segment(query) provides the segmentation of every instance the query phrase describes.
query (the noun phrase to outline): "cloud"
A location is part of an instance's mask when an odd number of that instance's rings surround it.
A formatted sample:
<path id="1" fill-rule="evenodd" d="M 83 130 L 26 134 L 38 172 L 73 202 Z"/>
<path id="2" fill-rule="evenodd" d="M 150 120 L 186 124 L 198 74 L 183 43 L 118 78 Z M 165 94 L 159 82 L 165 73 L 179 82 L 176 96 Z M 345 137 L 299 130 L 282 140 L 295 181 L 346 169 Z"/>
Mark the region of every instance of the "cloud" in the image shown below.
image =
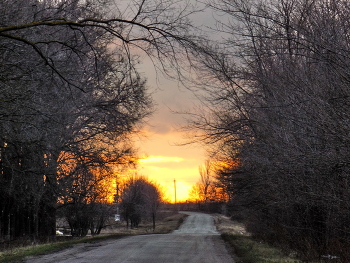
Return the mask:
<path id="1" fill-rule="evenodd" d="M 162 122 L 155 123 L 154 121 L 153 126 L 154 127 L 149 127 L 149 131 L 153 133 L 159 134 L 163 134 L 162 135 L 171 133 L 174 129 L 173 128 L 171 125 L 165 125 L 164 122 L 162 126 L 161 123 Z"/>
<path id="2" fill-rule="evenodd" d="M 177 197 L 178 201 L 184 201 L 188 199 L 188 192 L 191 188 L 198 180 L 199 175 L 198 168 L 198 160 L 194 158 L 188 159 L 182 157 L 174 156 L 152 155 L 148 157 L 140 160 L 140 173 L 147 176 L 150 179 L 158 183 L 162 186 L 165 191 L 166 195 L 169 200 L 174 201 L 174 180 L 176 180 L 177 188 Z"/>
<path id="3" fill-rule="evenodd" d="M 139 173 L 146 176 L 150 179 L 162 185 L 170 199 L 174 200 L 174 179 L 176 180 L 177 188 L 177 200 L 187 200 L 188 191 L 199 179 L 198 167 L 202 164 L 204 157 L 204 150 L 197 145 L 176 146 L 184 142 L 185 134 L 177 130 L 179 126 L 184 125 L 186 121 L 183 114 L 174 114 L 174 112 L 187 112 L 196 103 L 192 92 L 185 88 L 179 88 L 179 83 L 160 77 L 159 79 L 155 76 L 154 69 L 146 58 L 141 70 L 148 78 L 148 85 L 153 91 L 153 97 L 157 105 L 157 110 L 154 114 L 148 121 L 149 126 L 145 127 L 143 131 L 146 136 L 136 140 L 136 146 L 140 149 L 139 154 L 149 157 L 140 160 Z"/>
<path id="4" fill-rule="evenodd" d="M 160 156 L 150 156 L 144 159 L 139 159 L 140 163 L 149 163 L 166 162 L 180 162 L 184 160 L 184 159 L 180 157 L 176 157 Z"/>

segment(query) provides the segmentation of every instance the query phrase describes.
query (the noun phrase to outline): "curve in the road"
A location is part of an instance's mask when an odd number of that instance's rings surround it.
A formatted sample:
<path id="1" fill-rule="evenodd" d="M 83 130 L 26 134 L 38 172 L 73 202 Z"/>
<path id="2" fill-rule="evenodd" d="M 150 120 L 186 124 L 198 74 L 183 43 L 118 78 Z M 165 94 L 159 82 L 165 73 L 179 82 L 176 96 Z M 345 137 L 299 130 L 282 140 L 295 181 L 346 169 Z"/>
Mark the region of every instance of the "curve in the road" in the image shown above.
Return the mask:
<path id="1" fill-rule="evenodd" d="M 219 235 L 214 224 L 214 222 L 213 217 L 207 214 L 198 213 L 194 212 L 181 212 L 189 215 L 179 229 L 174 231 L 173 233 L 176 234 L 194 234 L 213 235 Z"/>

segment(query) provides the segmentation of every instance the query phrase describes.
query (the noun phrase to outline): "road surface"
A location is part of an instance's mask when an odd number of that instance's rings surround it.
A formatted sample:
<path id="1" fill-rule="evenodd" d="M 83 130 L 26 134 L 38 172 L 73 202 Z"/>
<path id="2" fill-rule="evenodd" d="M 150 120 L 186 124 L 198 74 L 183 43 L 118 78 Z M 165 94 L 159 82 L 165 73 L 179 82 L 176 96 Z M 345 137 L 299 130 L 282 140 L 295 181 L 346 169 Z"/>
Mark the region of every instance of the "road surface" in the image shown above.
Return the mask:
<path id="1" fill-rule="evenodd" d="M 224 243 L 214 225 L 213 219 L 210 215 L 191 212 L 187 212 L 189 215 L 179 229 L 170 234 L 161 234 L 132 236 L 116 240 L 110 240 L 92 244 L 81 244 L 54 254 L 28 259 L 25 263 L 162 263 L 180 262 L 187 263 L 235 263 L 226 248 Z"/>

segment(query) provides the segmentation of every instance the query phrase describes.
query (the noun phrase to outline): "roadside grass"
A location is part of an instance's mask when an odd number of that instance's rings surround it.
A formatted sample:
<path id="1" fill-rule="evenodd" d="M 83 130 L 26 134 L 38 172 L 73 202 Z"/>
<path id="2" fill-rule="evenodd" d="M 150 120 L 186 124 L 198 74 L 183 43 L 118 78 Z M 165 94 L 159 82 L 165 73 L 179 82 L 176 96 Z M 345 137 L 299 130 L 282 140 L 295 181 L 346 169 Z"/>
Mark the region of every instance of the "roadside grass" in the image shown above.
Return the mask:
<path id="1" fill-rule="evenodd" d="M 149 234 L 166 234 L 171 232 L 177 229 L 182 224 L 184 220 L 188 215 L 180 213 L 176 213 L 172 212 L 165 216 L 161 216 L 161 219 L 156 221 L 156 227 L 154 231 L 152 222 L 145 222 L 140 224 L 138 228 L 130 229 L 126 228 L 125 224 L 118 226 L 120 227 L 110 229 L 106 229 L 101 232 L 101 235 L 114 234 L 138 235 Z"/>
<path id="2" fill-rule="evenodd" d="M 23 259 L 27 257 L 47 254 L 62 250 L 71 247 L 76 244 L 83 243 L 93 243 L 100 242 L 105 240 L 114 239 L 119 239 L 128 235 L 122 234 L 113 234 L 111 235 L 106 235 L 90 237 L 78 238 L 73 238 L 70 240 L 59 242 L 54 242 L 45 244 L 41 244 L 23 247 L 12 248 L 11 250 L 0 252 L 0 263 L 18 262 L 22 262 Z"/>
<path id="3" fill-rule="evenodd" d="M 152 233 L 163 234 L 169 233 L 179 228 L 184 221 L 185 219 L 188 215 L 180 213 L 178 213 L 171 216 L 167 217 L 162 221 L 158 223 L 154 232 Z"/>
<path id="4" fill-rule="evenodd" d="M 259 242 L 255 240 L 250 236 L 226 234 L 222 234 L 223 239 L 233 248 L 233 252 L 238 258 L 237 263 L 241 262 L 244 263 L 300 263 L 301 261 L 290 257 L 286 255 L 280 250 L 269 245 L 265 243 Z"/>
<path id="5" fill-rule="evenodd" d="M 236 222 L 232 221 L 228 218 L 221 215 L 217 215 L 215 220 L 218 231 L 221 232 L 221 236 L 230 247 L 234 258 L 237 263 L 299 263 L 303 262 L 298 259 L 285 254 L 282 250 L 271 246 L 265 243 L 255 240 L 244 228 L 243 224 Z"/>
<path id="6" fill-rule="evenodd" d="M 9 249 L 4 251 L 0 251 L 0 263 L 11 263 L 23 262 L 24 258 L 30 257 L 53 253 L 69 248 L 77 244 L 84 243 L 94 243 L 101 242 L 107 240 L 113 239 L 117 239 L 132 235 L 153 234 L 162 234 L 169 233 L 178 228 L 182 223 L 186 217 L 186 215 L 178 213 L 165 218 L 157 223 L 155 231 L 151 228 L 151 224 L 145 224 L 141 225 L 138 229 L 127 230 L 123 230 L 119 232 L 111 233 L 107 233 L 92 237 L 76 238 L 72 238 L 68 240 L 60 242 L 55 242 L 44 244 L 39 244 L 30 246 L 22 247 L 17 247 Z"/>

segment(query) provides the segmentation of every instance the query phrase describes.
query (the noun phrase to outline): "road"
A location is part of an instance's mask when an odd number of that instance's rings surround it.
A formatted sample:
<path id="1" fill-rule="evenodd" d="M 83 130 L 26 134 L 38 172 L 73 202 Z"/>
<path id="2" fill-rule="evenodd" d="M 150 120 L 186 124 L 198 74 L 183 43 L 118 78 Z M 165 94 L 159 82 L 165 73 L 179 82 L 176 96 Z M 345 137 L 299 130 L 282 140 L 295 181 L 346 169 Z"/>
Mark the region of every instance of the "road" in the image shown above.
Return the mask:
<path id="1" fill-rule="evenodd" d="M 57 253 L 34 258 L 27 260 L 26 263 L 162 263 L 179 262 L 188 263 L 234 263 L 234 261 L 228 252 L 223 241 L 215 228 L 213 219 L 210 215 L 191 212 L 187 212 L 189 215 L 179 229 L 170 234 L 161 234 L 132 236 L 116 240 L 110 240 L 92 244 L 81 244 Z"/>

